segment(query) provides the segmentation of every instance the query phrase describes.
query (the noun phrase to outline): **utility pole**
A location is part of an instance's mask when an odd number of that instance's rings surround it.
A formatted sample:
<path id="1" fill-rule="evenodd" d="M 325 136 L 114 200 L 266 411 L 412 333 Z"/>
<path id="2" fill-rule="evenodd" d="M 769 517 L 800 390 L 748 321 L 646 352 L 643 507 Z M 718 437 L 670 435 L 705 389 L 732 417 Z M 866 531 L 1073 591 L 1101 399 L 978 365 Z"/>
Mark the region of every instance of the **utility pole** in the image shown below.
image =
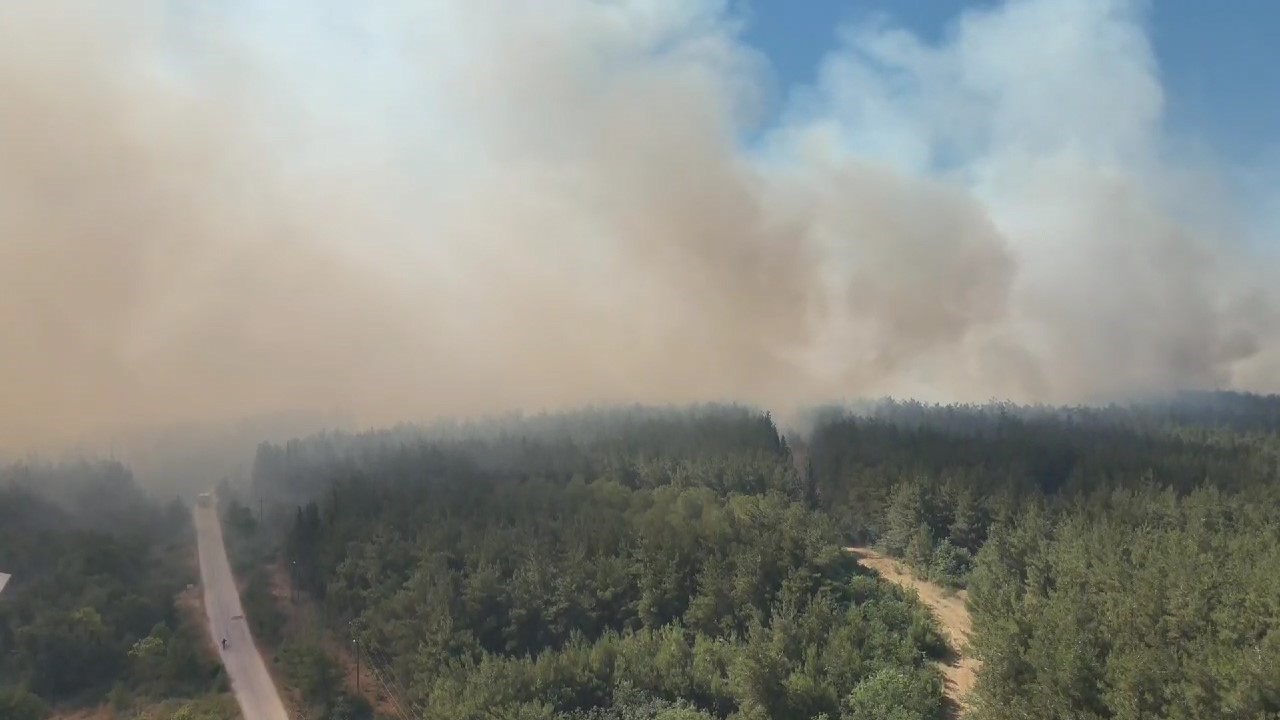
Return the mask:
<path id="1" fill-rule="evenodd" d="M 358 693 L 361 688 L 361 668 L 360 647 L 355 620 L 348 620 L 349 630 L 354 648 L 356 664 L 356 687 Z"/>

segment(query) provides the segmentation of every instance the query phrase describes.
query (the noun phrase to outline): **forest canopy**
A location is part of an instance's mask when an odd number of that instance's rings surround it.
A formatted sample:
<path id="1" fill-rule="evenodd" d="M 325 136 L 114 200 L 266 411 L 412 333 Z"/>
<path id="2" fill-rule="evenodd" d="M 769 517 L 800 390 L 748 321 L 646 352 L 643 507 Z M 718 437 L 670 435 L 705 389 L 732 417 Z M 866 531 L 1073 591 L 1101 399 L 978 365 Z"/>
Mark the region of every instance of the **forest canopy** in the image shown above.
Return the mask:
<path id="1" fill-rule="evenodd" d="M 876 580 L 842 550 L 836 525 L 806 502 L 802 476 L 770 416 L 741 408 L 718 407 L 687 410 L 618 410 L 435 430 L 414 438 L 404 430 L 358 436 L 326 436 L 259 450 L 254 481 L 260 493 L 316 493 L 290 520 L 285 550 L 303 586 L 322 601 L 337 625 L 348 623 L 377 668 L 395 682 L 412 714 L 428 718 L 532 717 L 876 717 L 876 707 L 916 707 L 923 717 L 940 717 L 943 708 L 941 678 L 928 661 L 947 652 L 937 628 L 924 606 L 894 587 Z"/>
<path id="2" fill-rule="evenodd" d="M 783 435 L 768 414 L 732 405 L 679 409 L 628 408 L 314 437 L 258 448 L 252 493 L 296 506 L 285 522 L 285 556 L 336 626 L 348 627 L 413 712 L 427 718 L 509 717 L 936 718 L 946 712 L 940 679 L 932 662 L 949 651 L 921 604 L 862 570 L 842 549 L 853 543 L 875 544 L 932 581 L 969 588 L 976 634 L 971 649 L 984 663 L 970 711 L 980 718 L 1273 717 L 1280 709 L 1279 681 L 1258 668 L 1280 667 L 1280 599 L 1276 579 L 1280 402 L 1274 397 L 1211 393 L 1112 407 L 933 406 L 892 401 L 812 413 L 809 432 Z"/>
<path id="3" fill-rule="evenodd" d="M 965 713 L 974 719 L 1280 718 L 1280 554 L 1280 397 L 1191 392 L 1171 399 L 1106 407 L 940 406 L 894 401 L 812 411 L 800 430 L 782 431 L 770 413 L 734 405 L 611 408 L 310 436 L 257 448 L 250 485 L 220 488 L 229 546 L 255 631 L 275 648 L 280 674 L 309 701 L 315 720 L 361 720 L 374 714 L 431 719 L 664 720 L 941 720 L 956 708 L 938 667 L 962 651 L 982 661 Z M 147 497 L 120 463 L 32 463 L 0 467 L 0 567 L 15 575 L 0 604 L 0 714 L 21 720 L 102 703 L 125 710 L 171 698 L 189 698 L 220 718 L 221 672 L 204 652 L 202 632 L 174 602 L 192 576 L 189 508 Z M 322 625 L 356 651 L 385 701 L 372 704 L 344 689 L 340 666 L 317 638 L 294 637 L 269 585 L 274 562 L 318 611 Z M 861 566 L 847 548 L 874 545 L 921 578 L 965 593 L 974 626 L 967 647 L 954 647 L 920 599 Z"/>

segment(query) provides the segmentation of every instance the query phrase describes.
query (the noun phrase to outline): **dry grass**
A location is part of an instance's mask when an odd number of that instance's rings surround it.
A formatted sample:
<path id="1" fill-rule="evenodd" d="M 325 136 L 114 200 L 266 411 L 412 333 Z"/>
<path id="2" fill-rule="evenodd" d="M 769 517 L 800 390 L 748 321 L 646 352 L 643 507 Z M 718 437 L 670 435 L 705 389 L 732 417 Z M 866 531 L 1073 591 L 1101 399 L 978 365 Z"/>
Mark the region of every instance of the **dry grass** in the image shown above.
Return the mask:
<path id="1" fill-rule="evenodd" d="M 284 566 L 278 563 L 269 567 L 272 586 L 272 592 L 287 621 L 285 631 L 286 637 L 296 637 L 306 634 L 318 635 L 329 655 L 338 662 L 344 677 L 344 686 L 347 693 L 356 696 L 360 696 L 370 703 L 376 712 L 391 717 L 397 716 L 398 712 L 392 701 L 378 684 L 367 666 L 361 668 L 359 690 L 357 686 L 356 662 L 351 647 L 340 639 L 320 621 L 318 611 L 305 593 L 298 592 L 296 602 L 292 596 L 290 577 Z"/>

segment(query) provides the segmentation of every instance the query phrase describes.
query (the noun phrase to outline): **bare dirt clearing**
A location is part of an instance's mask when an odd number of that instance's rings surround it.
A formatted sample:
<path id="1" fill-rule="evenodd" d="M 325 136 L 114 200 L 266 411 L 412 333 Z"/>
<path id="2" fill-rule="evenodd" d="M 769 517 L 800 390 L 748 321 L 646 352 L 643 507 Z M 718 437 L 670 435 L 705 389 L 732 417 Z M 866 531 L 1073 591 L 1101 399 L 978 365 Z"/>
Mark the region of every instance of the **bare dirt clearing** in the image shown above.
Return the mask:
<path id="1" fill-rule="evenodd" d="M 967 707 L 966 699 L 973 687 L 980 663 L 969 655 L 968 642 L 973 627 L 967 607 L 967 593 L 963 590 L 953 591 L 915 577 L 896 560 L 869 548 L 849 547 L 847 551 L 855 555 L 861 564 L 893 583 L 916 591 L 922 602 L 931 609 L 945 633 L 955 654 L 946 663 L 938 663 L 944 679 L 946 693 L 961 712 Z"/>

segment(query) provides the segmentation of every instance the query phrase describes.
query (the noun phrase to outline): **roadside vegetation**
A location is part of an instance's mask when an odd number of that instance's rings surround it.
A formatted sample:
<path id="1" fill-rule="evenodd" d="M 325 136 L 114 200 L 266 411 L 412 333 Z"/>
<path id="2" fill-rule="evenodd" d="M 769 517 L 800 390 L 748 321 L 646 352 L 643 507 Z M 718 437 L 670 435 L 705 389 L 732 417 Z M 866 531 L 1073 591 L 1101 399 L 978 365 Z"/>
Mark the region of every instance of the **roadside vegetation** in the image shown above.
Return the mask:
<path id="1" fill-rule="evenodd" d="M 278 571 L 281 538 L 271 530 L 281 528 L 283 523 L 265 524 L 230 486 L 224 485 L 218 491 L 224 535 L 230 562 L 239 581 L 242 605 L 255 640 L 261 648 L 284 697 L 299 715 L 307 720 L 372 720 L 374 713 L 369 702 L 344 687 L 343 666 L 333 651 L 332 631 L 290 598 L 279 598 L 272 573 Z"/>
<path id="2" fill-rule="evenodd" d="M 219 664 L 208 653 L 203 627 L 176 605 L 175 598 L 195 578 L 192 568 L 194 542 L 188 509 L 177 501 L 161 507 L 139 492 L 126 468 L 114 463 L 49 465 L 32 463 L 0 468 L 0 566 L 14 575 L 0 600 L 0 717 L 10 720 L 39 720 L 58 710 L 104 707 L 117 719 L 179 717 L 191 720 L 220 720 L 235 716 L 224 712 L 226 683 Z"/>

